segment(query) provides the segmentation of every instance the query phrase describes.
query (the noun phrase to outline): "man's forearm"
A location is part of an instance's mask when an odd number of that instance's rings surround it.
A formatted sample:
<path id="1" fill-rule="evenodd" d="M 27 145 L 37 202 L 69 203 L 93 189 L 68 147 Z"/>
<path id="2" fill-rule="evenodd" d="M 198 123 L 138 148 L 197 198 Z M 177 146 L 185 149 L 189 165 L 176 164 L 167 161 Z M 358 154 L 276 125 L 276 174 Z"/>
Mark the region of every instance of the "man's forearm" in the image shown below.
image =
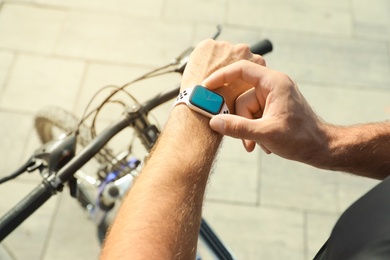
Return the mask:
<path id="1" fill-rule="evenodd" d="M 191 111 L 183 104 L 174 109 L 165 129 L 139 178 L 125 200 L 110 233 L 102 254 L 102 259 L 189 259 L 194 258 L 196 252 L 197 234 L 199 230 L 204 192 L 212 164 L 220 143 L 221 137 L 211 130 L 208 125 L 208 119 Z M 180 124 L 174 121 L 181 120 Z"/>
<path id="2" fill-rule="evenodd" d="M 178 105 L 173 110 L 169 120 L 140 176 L 126 198 L 109 234 L 102 253 L 102 259 L 194 259 L 196 254 L 196 247 L 205 188 L 208 180 L 208 176 L 221 141 L 222 136 L 212 131 L 209 126 L 209 119 L 192 111 L 186 105 Z M 181 80 L 181 91 L 199 84 L 214 71 L 236 61 L 246 59 L 260 65 L 265 65 L 264 58 L 251 53 L 249 47 L 245 45 L 232 45 L 226 42 L 218 42 L 211 40 L 205 40 L 198 44 L 192 53 Z M 230 111 L 235 111 L 234 104 L 239 95 L 247 91 L 250 86 L 243 84 L 233 84 L 222 87 L 219 93 L 223 95 Z"/>
<path id="3" fill-rule="evenodd" d="M 346 172 L 377 179 L 383 179 L 390 174 L 390 122 L 385 122 L 344 127 L 327 125 L 329 136 L 329 149 L 321 158 L 317 158 L 319 165 L 314 165 L 322 168 Z"/>

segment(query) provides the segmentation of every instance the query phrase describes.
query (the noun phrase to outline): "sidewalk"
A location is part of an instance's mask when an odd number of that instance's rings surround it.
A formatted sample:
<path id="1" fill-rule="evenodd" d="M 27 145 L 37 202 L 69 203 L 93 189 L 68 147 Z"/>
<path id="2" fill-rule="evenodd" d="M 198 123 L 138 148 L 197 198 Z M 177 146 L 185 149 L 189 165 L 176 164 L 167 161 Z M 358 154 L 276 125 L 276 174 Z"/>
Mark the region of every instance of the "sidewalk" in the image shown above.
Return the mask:
<path id="1" fill-rule="evenodd" d="M 256 0 L 216 0 L 204 1 L 170 0 L 63 1 L 59 0 L 0 0 L 0 152 L 0 176 L 4 176 L 17 168 L 40 144 L 32 126 L 35 112 L 48 105 L 56 105 L 80 115 L 90 98 L 100 87 L 110 84 L 123 84 L 152 69 L 165 64 L 188 47 L 215 34 L 217 23 L 224 27 L 220 40 L 252 44 L 266 37 L 273 42 L 274 51 L 266 57 L 267 65 L 290 75 L 318 114 L 325 120 L 337 124 L 353 124 L 361 122 L 388 120 L 390 116 L 390 2 L 386 0 L 351 0 L 347 1 L 329 0 L 280 0 L 276 1 Z M 226 139 L 208 189 L 204 216 L 239 259 L 311 259 L 326 239 L 341 212 L 357 198 L 375 185 L 375 181 L 317 169 L 262 153 L 260 149 L 248 155 L 238 140 Z M 1 244 L 18 260 L 83 259 L 97 259 L 99 252 L 96 229 L 66 190 L 61 194 L 54 197 Z M 35 173 L 0 186 L 0 214 L 3 214 L 40 182 L 39 174 Z M 143 83 L 132 89 L 141 100 L 176 85 L 180 79 L 177 75 L 170 75 Z M 163 124 L 171 107 L 169 103 L 156 112 L 157 121 Z"/>

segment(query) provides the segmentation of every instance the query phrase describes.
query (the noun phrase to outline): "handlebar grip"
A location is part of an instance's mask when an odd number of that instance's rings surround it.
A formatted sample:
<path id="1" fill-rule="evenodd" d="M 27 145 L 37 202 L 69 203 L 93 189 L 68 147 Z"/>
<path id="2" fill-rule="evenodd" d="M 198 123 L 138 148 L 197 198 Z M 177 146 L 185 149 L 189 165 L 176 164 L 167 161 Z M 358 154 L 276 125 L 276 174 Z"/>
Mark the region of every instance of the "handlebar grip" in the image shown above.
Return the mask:
<path id="1" fill-rule="evenodd" d="M 50 198 L 54 193 L 53 188 L 47 182 L 43 182 L 38 186 L 28 195 L 22 200 L 0 219 L 0 242 L 6 237 L 34 212 Z"/>
<path id="2" fill-rule="evenodd" d="M 255 54 L 263 55 L 272 51 L 273 50 L 273 46 L 271 42 L 267 39 L 266 39 L 257 43 L 250 47 L 251 52 Z"/>

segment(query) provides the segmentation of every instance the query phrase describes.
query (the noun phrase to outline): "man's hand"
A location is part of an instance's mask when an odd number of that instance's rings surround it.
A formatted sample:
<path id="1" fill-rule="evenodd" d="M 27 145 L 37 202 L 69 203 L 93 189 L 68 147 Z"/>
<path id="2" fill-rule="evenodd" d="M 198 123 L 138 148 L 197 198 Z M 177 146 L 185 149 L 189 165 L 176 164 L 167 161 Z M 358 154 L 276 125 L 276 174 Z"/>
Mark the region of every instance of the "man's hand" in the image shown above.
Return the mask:
<path id="1" fill-rule="evenodd" d="M 213 89 L 222 85 L 237 82 L 244 82 L 254 87 L 237 98 L 235 105 L 237 116 L 231 115 L 219 115 L 211 119 L 210 124 L 212 129 L 222 134 L 242 139 L 246 150 L 250 152 L 255 148 L 256 143 L 262 147 L 267 153 L 274 153 L 288 159 L 296 160 L 310 164 L 321 151 L 328 149 L 328 138 L 325 130 L 326 126 L 315 114 L 293 81 L 285 74 L 278 72 L 248 61 L 240 61 L 231 65 L 218 70 L 202 83 Z"/>
<path id="2" fill-rule="evenodd" d="M 185 69 L 181 83 L 181 90 L 192 87 L 199 84 L 213 72 L 228 65 L 241 60 L 247 60 L 260 65 L 265 66 L 265 60 L 259 55 L 251 54 L 249 46 L 242 44 L 234 45 L 227 42 L 210 40 L 205 40 L 198 44 L 196 48 L 190 56 L 190 61 Z M 237 97 L 248 89 L 252 87 L 251 85 L 236 81 L 229 84 L 229 88 L 218 88 L 216 91 L 223 95 L 230 111 L 234 111 L 234 103 Z M 223 83 L 218 86 L 214 86 L 213 89 L 226 85 Z"/>

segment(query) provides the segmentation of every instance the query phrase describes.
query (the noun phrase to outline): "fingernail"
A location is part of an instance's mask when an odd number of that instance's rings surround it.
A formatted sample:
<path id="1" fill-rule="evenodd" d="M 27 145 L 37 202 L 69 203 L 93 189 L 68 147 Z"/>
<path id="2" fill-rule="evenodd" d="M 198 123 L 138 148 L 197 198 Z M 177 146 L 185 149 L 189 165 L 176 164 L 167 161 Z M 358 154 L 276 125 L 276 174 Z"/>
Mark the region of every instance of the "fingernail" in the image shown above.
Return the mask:
<path id="1" fill-rule="evenodd" d="M 226 125 L 225 121 L 217 116 L 214 116 L 210 121 L 210 126 L 213 130 L 222 134 L 224 134 Z"/>

